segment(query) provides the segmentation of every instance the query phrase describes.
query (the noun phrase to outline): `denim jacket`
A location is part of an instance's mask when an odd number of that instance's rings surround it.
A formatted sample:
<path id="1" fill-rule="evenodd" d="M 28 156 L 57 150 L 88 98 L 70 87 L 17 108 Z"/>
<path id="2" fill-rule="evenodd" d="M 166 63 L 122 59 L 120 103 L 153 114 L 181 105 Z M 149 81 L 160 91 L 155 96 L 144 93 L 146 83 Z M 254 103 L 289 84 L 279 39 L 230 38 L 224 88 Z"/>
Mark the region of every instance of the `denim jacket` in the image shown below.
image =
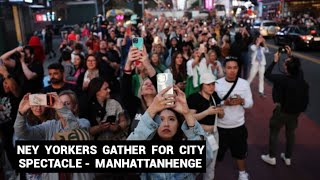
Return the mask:
<path id="1" fill-rule="evenodd" d="M 159 126 L 160 122 L 161 121 L 159 116 L 156 116 L 154 120 L 150 116 L 148 112 L 145 112 L 141 117 L 141 119 L 138 125 L 135 129 L 129 136 L 126 140 L 151 140 L 155 134 Z M 140 176 L 141 180 L 160 180 L 158 179 L 165 180 L 192 180 L 196 179 L 196 178 L 198 174 L 196 173 L 142 173 Z M 185 121 L 182 125 L 181 128 L 183 131 L 188 140 L 202 140 L 202 136 L 206 141 L 206 134 L 200 124 L 199 124 L 196 120 L 194 128 L 189 128 Z M 207 140 L 206 145 L 206 165 L 208 166 L 211 162 L 213 158 L 212 150 Z"/>

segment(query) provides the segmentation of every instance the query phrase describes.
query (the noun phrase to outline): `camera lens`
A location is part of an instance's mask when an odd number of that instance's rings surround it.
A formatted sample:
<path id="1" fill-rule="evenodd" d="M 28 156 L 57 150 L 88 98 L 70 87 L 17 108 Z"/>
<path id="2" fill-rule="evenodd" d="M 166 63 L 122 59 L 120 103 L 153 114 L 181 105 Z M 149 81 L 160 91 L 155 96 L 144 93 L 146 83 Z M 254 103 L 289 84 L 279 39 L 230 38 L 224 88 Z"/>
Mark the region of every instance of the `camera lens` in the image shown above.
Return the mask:
<path id="1" fill-rule="evenodd" d="M 136 38 L 134 38 L 133 41 L 134 43 L 138 43 L 138 39 Z"/>

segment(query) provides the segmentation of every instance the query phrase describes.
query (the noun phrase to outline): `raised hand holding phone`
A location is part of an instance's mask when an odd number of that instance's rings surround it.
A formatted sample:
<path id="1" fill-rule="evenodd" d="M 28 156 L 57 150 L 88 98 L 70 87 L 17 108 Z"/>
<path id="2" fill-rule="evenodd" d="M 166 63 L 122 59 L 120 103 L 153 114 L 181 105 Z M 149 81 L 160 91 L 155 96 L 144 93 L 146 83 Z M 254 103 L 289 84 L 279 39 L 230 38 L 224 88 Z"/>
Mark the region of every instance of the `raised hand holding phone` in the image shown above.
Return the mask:
<path id="1" fill-rule="evenodd" d="M 142 37 L 134 37 L 132 40 L 132 46 L 138 48 L 141 52 L 143 49 L 144 41 Z"/>
<path id="2" fill-rule="evenodd" d="M 159 112 L 167 108 L 171 108 L 174 107 L 174 100 L 175 102 L 174 95 L 172 94 L 170 95 L 166 93 L 171 89 L 172 89 L 172 86 L 168 86 L 170 87 L 167 87 L 158 93 L 153 100 L 153 101 L 149 107 L 148 107 L 147 111 L 152 118 Z M 164 95 L 167 94 L 166 96 Z"/>
<path id="3" fill-rule="evenodd" d="M 20 102 L 18 110 L 19 113 L 23 115 L 29 110 L 31 106 L 30 107 L 29 99 L 29 95 L 32 93 L 28 93 L 25 95 L 24 96 Z"/>
<path id="4" fill-rule="evenodd" d="M 162 91 L 162 90 L 167 88 L 168 87 L 172 87 L 172 88 L 171 88 L 163 94 L 164 97 L 169 96 L 174 94 L 173 87 L 173 76 L 171 73 L 161 73 L 157 74 L 157 89 L 158 93 Z"/>

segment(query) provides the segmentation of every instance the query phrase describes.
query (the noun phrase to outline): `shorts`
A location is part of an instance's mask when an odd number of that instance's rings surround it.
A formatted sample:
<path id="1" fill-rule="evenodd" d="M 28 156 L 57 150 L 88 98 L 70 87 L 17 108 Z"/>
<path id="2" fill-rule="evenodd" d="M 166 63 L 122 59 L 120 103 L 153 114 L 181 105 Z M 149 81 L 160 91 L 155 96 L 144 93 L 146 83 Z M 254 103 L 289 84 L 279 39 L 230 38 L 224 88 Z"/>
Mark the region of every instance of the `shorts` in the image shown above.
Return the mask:
<path id="1" fill-rule="evenodd" d="M 219 137 L 219 148 L 217 158 L 218 161 L 222 161 L 224 157 L 224 155 L 230 147 L 231 154 L 233 158 L 240 160 L 245 159 L 247 156 L 247 152 L 248 148 L 247 141 L 248 134 L 247 129 L 244 124 L 242 126 L 234 128 L 229 129 L 221 128 L 218 127 Z"/>

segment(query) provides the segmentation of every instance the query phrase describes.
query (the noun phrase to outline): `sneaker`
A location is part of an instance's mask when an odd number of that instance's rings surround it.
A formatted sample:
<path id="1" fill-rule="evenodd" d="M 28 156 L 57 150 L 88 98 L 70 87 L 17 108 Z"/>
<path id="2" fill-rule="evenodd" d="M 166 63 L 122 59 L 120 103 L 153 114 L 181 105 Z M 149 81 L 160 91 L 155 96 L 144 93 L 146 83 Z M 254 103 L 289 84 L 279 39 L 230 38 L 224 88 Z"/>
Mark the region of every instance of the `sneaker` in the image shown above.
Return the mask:
<path id="1" fill-rule="evenodd" d="M 239 173 L 239 175 L 238 180 L 249 180 L 249 175 L 246 171 L 245 173 Z"/>
<path id="2" fill-rule="evenodd" d="M 284 153 L 281 153 L 281 158 L 285 163 L 288 167 L 289 166 L 291 165 L 291 159 L 290 158 L 286 158 Z"/>
<path id="3" fill-rule="evenodd" d="M 276 158 L 275 157 L 271 158 L 269 155 L 269 154 L 265 155 L 261 155 L 261 159 L 265 162 L 271 165 L 276 165 Z"/>

